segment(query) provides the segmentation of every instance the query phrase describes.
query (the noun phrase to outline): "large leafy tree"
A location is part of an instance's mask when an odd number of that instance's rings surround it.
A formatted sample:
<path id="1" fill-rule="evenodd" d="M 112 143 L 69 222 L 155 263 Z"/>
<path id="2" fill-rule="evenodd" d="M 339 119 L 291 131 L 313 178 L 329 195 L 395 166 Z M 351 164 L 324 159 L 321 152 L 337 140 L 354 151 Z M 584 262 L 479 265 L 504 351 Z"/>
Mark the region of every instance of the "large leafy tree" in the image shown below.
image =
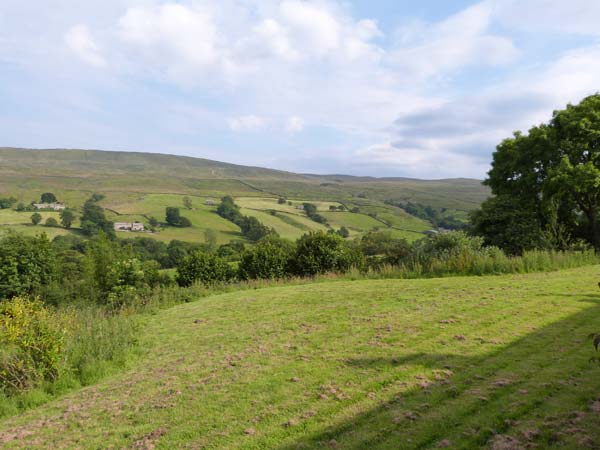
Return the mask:
<path id="1" fill-rule="evenodd" d="M 96 235 L 101 232 L 102 232 L 111 238 L 115 238 L 115 235 L 113 222 L 107 220 L 104 210 L 97 202 L 100 197 L 96 194 L 95 194 L 84 203 L 82 216 L 81 217 L 81 227 L 82 231 L 85 235 L 92 236 Z"/>
<path id="2" fill-rule="evenodd" d="M 44 203 L 53 203 L 57 202 L 57 198 L 56 197 L 53 193 L 48 192 L 41 194 L 41 202 Z"/>
<path id="3" fill-rule="evenodd" d="M 600 202 L 600 93 L 586 98 L 576 105 L 568 105 L 566 109 L 555 111 L 549 123 L 533 127 L 525 134 L 518 132 L 511 138 L 505 140 L 498 146 L 493 158 L 492 168 L 485 183 L 490 186 L 495 197 L 485 202 L 481 210 L 474 215 L 475 231 L 484 236 L 488 242 L 493 243 L 514 254 L 537 245 L 535 241 L 536 227 L 543 231 L 554 221 L 564 228 L 570 237 L 583 237 L 596 248 L 600 249 L 600 231 L 597 217 Z M 519 240 L 513 235 L 524 227 Z"/>
<path id="4" fill-rule="evenodd" d="M 19 295 L 36 293 L 41 287 L 48 284 L 54 279 L 56 272 L 55 255 L 51 245 L 45 234 L 34 237 L 28 237 L 15 233 L 10 233 L 0 239 L 0 299 L 9 298 Z"/>

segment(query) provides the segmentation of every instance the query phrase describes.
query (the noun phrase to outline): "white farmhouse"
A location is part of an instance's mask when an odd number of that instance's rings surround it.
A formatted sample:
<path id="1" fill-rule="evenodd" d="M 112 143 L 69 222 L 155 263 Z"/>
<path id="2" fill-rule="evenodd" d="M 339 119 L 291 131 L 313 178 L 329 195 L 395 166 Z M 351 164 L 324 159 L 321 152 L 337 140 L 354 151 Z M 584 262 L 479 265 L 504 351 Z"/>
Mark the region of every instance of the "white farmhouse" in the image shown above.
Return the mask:
<path id="1" fill-rule="evenodd" d="M 139 222 L 128 223 L 124 222 L 116 222 L 115 221 L 114 226 L 115 231 L 139 232 L 143 232 L 144 231 L 144 227 L 143 223 Z"/>
<path id="2" fill-rule="evenodd" d="M 61 211 L 65 209 L 66 208 L 64 204 L 60 202 L 56 202 L 54 203 L 35 203 L 33 204 L 34 208 L 42 210 L 48 210 Z"/>

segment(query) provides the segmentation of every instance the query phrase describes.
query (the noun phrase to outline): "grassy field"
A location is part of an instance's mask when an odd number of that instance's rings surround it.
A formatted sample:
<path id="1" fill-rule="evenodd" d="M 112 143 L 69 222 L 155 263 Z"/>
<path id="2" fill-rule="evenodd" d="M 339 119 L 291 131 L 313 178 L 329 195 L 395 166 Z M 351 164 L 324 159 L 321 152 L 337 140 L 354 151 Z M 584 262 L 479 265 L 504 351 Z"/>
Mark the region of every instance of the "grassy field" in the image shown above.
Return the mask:
<path id="1" fill-rule="evenodd" d="M 46 220 L 51 217 L 55 218 L 59 223 L 60 221 L 59 212 L 38 211 L 42 218 L 42 222 L 35 227 L 31 222 L 31 217 L 34 212 L 18 212 L 8 209 L 2 209 L 0 212 L 0 235 L 4 234 L 10 229 L 31 236 L 39 234 L 43 232 L 51 239 L 59 235 L 69 234 L 71 232 L 63 228 L 47 227 L 43 226 Z"/>
<path id="2" fill-rule="evenodd" d="M 216 230 L 219 244 L 242 238 L 237 227 L 213 213 L 215 208 L 206 205 L 207 199 L 217 202 L 225 195 L 233 196 L 246 214 L 254 216 L 275 229 L 284 237 L 295 239 L 308 231 L 326 229 L 308 218 L 296 207 L 304 202 L 314 203 L 321 214 L 327 214 L 334 229 L 344 226 L 356 237 L 374 228 L 386 229 L 410 241 L 423 238 L 422 232 L 431 228 L 431 224 L 408 214 L 401 209 L 384 203 L 384 201 L 410 201 L 449 208 L 449 213 L 464 218 L 488 196 L 489 192 L 478 180 L 421 180 L 297 174 L 268 169 L 242 166 L 195 158 L 156 154 L 70 150 L 32 150 L 0 148 L 0 196 L 14 197 L 26 204 L 39 199 L 42 192 L 52 192 L 69 207 L 80 213 L 83 203 L 93 193 L 102 193 L 105 197 L 101 204 L 109 209 L 108 218 L 115 221 L 140 221 L 148 225 L 148 219 L 153 216 L 163 222 L 166 206 L 179 206 L 194 226 L 185 229 L 167 228 L 158 233 L 143 235 L 166 241 L 176 239 L 190 241 L 203 241 L 206 229 Z M 10 227 L 31 235 L 35 230 L 27 226 L 28 220 L 0 214 L 0 233 Z M 329 215 L 329 206 L 360 207 L 360 214 Z M 183 210 L 183 196 L 189 196 L 194 203 L 191 211 Z M 288 198 L 293 204 L 278 205 L 277 199 L 281 196 Z M 68 230 L 47 230 L 48 235 L 67 234 Z M 138 234 L 119 233 L 119 237 L 128 238 Z M 269 209 L 278 211 L 277 216 L 269 215 Z"/>
<path id="3" fill-rule="evenodd" d="M 361 213 L 343 212 L 330 212 L 330 206 L 339 207 L 342 203 L 336 202 L 302 200 L 290 200 L 291 204 L 279 204 L 276 198 L 246 197 L 235 198 L 236 203 L 242 206 L 242 213 L 251 216 L 255 217 L 265 224 L 274 228 L 283 238 L 296 239 L 308 231 L 328 230 L 326 227 L 307 218 L 304 212 L 296 208 L 305 201 L 315 204 L 319 213 L 326 218 L 329 224 L 335 231 L 343 226 L 350 230 L 350 237 L 357 237 L 371 230 L 380 229 L 391 231 L 395 235 L 413 241 L 423 237 L 422 232 L 431 228 L 431 224 L 408 214 L 400 209 L 365 199 L 346 201 L 344 204 L 348 207 L 359 206 Z M 277 215 L 273 216 L 269 211 L 276 211 Z M 375 218 L 368 215 L 375 214 Z"/>
<path id="4" fill-rule="evenodd" d="M 409 280 L 343 281 L 246 291 L 210 297 L 160 312 L 148 320 L 141 338 L 142 356 L 131 370 L 0 423 L 0 444 L 5 448 L 83 448 L 324 449 L 452 449 L 596 448 L 600 438 L 599 368 L 587 361 L 594 353 L 586 334 L 600 330 L 598 266 L 558 272 L 511 276 Z"/>

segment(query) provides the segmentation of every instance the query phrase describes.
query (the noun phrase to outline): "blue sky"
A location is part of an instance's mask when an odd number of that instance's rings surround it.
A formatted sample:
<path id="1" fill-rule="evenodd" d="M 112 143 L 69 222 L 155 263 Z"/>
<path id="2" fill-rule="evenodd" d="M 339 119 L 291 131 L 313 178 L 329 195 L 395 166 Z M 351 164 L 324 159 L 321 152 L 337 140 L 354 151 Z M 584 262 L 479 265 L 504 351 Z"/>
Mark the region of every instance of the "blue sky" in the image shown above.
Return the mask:
<path id="1" fill-rule="evenodd" d="M 432 178 L 485 176 L 495 145 L 513 133 L 549 119 L 553 110 L 600 90 L 600 2 L 585 0 L 485 0 L 481 1 L 265 0 L 51 0 L 40 2 L 1 0 L 0 11 L 0 145 L 41 148 L 81 148 L 172 153 L 301 172 Z"/>

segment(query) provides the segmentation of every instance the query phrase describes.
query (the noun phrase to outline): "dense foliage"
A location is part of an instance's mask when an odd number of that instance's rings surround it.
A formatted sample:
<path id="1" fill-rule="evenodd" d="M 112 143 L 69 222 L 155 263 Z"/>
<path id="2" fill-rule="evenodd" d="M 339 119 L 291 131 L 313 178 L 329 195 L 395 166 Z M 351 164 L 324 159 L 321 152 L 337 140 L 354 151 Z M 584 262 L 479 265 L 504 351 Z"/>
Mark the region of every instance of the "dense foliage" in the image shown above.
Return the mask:
<path id="1" fill-rule="evenodd" d="M 252 248 L 245 251 L 241 256 L 241 260 L 239 266 L 239 277 L 244 280 L 253 279 L 277 279 L 284 278 L 290 274 L 290 266 L 294 253 L 294 247 L 293 243 L 275 236 L 267 236 Z"/>
<path id="2" fill-rule="evenodd" d="M 362 268 L 364 263 L 364 259 L 359 247 L 346 242 L 338 235 L 333 233 L 315 232 L 303 236 L 297 241 L 296 248 L 292 264 L 292 270 L 296 275 L 305 276 L 311 276 L 328 272 L 345 272 L 353 267 Z"/>
<path id="3" fill-rule="evenodd" d="M 232 197 L 228 196 L 225 196 L 217 208 L 217 214 L 239 226 L 243 235 L 251 241 L 256 242 L 270 234 L 276 235 L 277 233 L 273 229 L 266 226 L 254 217 L 245 216 L 240 212 L 240 208 L 235 203 Z"/>
<path id="4" fill-rule="evenodd" d="M 41 194 L 41 203 L 53 203 L 57 202 L 57 197 L 52 193 L 48 192 Z"/>
<path id="5" fill-rule="evenodd" d="M 7 209 L 12 208 L 13 204 L 17 202 L 17 199 L 13 197 L 0 197 L 0 209 Z"/>
<path id="6" fill-rule="evenodd" d="M 50 284 L 56 277 L 56 256 L 50 242 L 44 234 L 37 237 L 28 237 L 15 233 L 10 233 L 0 239 L 0 299 L 37 292 L 44 286 Z"/>
<path id="7" fill-rule="evenodd" d="M 57 378 L 64 359 L 65 340 L 68 331 L 66 318 L 46 307 L 40 300 L 31 300 L 25 297 L 16 297 L 9 301 L 0 302 L 0 391 L 16 392 L 34 387 L 44 381 L 52 381 Z"/>
<path id="8" fill-rule="evenodd" d="M 494 153 L 492 167 L 485 182 L 492 190 L 494 196 L 483 204 L 482 208 L 474 214 L 472 219 L 475 232 L 483 236 L 486 243 L 497 245 L 508 252 L 517 254 L 531 248 L 541 248 L 544 244 L 562 250 L 578 244 L 581 239 L 600 250 L 600 226 L 598 219 L 600 204 L 600 93 L 584 98 L 578 105 L 569 105 L 563 110 L 555 111 L 549 123 L 531 128 L 527 134 L 516 132 L 512 138 L 504 140 Z M 547 239 L 540 241 L 541 233 L 547 233 Z"/>
<path id="9" fill-rule="evenodd" d="M 230 267 L 225 260 L 213 254 L 202 252 L 194 252 L 183 259 L 177 270 L 177 283 L 181 286 L 188 287 L 195 283 L 199 282 L 206 285 L 209 285 L 220 282 L 225 282 L 235 277 L 235 273 Z"/>
<path id="10" fill-rule="evenodd" d="M 84 235 L 89 236 L 95 236 L 101 232 L 114 239 L 115 237 L 114 224 L 106 218 L 104 210 L 98 203 L 103 197 L 98 194 L 93 194 L 84 204 L 81 219 L 81 230 Z"/>
<path id="11" fill-rule="evenodd" d="M 327 219 L 323 216 L 317 213 L 317 206 L 311 203 L 303 203 L 303 207 L 306 214 L 310 219 L 318 223 L 325 224 L 327 224 Z"/>
<path id="12" fill-rule="evenodd" d="M 405 203 L 397 203 L 389 200 L 387 203 L 402 208 L 408 213 L 429 222 L 436 228 L 443 228 L 451 230 L 466 230 L 468 227 L 468 223 L 457 219 L 454 215 L 450 214 L 446 208 L 435 208 L 431 206 L 418 203 L 407 202 Z"/>
<path id="13" fill-rule="evenodd" d="M 171 226 L 180 227 L 184 228 L 192 226 L 191 221 L 187 218 L 180 215 L 180 209 L 176 207 L 167 207 L 165 217 L 166 223 Z"/>

